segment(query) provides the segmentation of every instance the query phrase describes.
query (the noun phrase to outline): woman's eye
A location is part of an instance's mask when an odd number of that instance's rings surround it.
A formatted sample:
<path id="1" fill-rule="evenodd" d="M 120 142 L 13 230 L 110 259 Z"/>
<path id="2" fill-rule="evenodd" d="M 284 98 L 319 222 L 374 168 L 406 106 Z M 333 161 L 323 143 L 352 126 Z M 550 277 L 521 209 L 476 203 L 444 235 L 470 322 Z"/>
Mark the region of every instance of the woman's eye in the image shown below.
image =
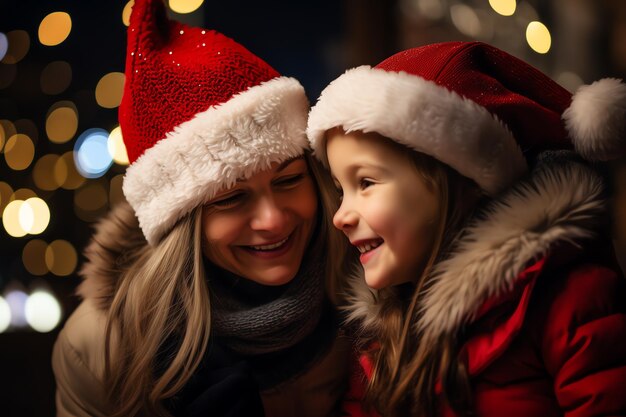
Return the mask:
<path id="1" fill-rule="evenodd" d="M 234 206 L 240 203 L 244 198 L 244 193 L 239 193 L 214 201 L 209 204 L 217 208 L 229 208 Z"/>
<path id="2" fill-rule="evenodd" d="M 281 186 L 286 186 L 286 187 L 298 184 L 305 176 L 306 175 L 302 173 L 300 174 L 292 175 L 279 178 L 274 183 L 274 185 Z"/>
<path id="3" fill-rule="evenodd" d="M 374 182 L 366 178 L 361 178 L 359 181 L 359 185 L 361 189 L 362 190 L 363 190 L 374 184 Z"/>

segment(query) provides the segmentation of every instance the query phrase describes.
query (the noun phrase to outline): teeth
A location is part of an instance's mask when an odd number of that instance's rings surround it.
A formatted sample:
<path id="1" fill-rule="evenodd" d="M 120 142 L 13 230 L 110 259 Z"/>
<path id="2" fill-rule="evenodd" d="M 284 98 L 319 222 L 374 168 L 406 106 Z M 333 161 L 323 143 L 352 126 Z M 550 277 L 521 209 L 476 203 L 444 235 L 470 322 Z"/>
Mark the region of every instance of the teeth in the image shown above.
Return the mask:
<path id="1" fill-rule="evenodd" d="M 256 246 L 251 245 L 250 247 L 256 250 L 271 250 L 281 246 L 282 245 L 288 240 L 288 237 L 283 240 L 279 242 L 272 244 L 268 245 Z"/>
<path id="2" fill-rule="evenodd" d="M 360 252 L 361 253 L 365 253 L 381 245 L 383 241 L 376 241 L 374 242 L 370 242 L 365 244 L 359 245 L 357 247 Z"/>

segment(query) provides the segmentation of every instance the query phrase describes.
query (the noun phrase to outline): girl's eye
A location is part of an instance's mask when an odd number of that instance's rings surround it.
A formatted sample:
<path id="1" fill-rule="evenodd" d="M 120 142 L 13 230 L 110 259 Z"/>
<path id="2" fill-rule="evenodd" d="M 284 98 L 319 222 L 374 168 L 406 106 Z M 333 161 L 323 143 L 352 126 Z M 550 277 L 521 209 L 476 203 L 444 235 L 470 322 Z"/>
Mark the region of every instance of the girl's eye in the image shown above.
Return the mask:
<path id="1" fill-rule="evenodd" d="M 214 201 L 209 205 L 219 209 L 231 208 L 243 201 L 244 197 L 244 193 L 238 193 L 233 195 L 232 195 L 225 198 Z"/>
<path id="2" fill-rule="evenodd" d="M 359 185 L 361 189 L 362 191 L 375 183 L 366 178 L 361 178 L 359 181 Z"/>
<path id="3" fill-rule="evenodd" d="M 274 185 L 281 187 L 286 187 L 293 186 L 299 183 L 304 179 L 305 175 L 304 173 L 300 173 L 300 174 L 291 175 L 283 177 L 280 178 L 275 181 L 274 180 Z"/>

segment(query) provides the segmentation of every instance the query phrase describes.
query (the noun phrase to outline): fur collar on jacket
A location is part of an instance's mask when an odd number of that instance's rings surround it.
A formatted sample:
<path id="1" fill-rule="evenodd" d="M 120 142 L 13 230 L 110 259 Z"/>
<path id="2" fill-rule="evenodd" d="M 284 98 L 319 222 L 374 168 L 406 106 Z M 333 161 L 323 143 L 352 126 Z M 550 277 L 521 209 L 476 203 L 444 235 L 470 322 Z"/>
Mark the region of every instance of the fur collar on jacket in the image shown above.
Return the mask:
<path id="1" fill-rule="evenodd" d="M 117 287 L 118 278 L 122 271 L 129 265 L 129 255 L 147 244 L 139 225 L 134 211 L 126 201 L 119 204 L 102 219 L 96 225 L 94 234 L 84 253 L 87 260 L 79 272 L 84 280 L 77 289 L 78 295 L 85 299 L 92 299 L 98 308 L 108 311 Z"/>
<path id="2" fill-rule="evenodd" d="M 467 226 L 449 257 L 436 265 L 433 272 L 431 285 L 421 303 L 421 317 L 417 324 L 417 329 L 425 340 L 435 341 L 439 336 L 453 332 L 472 319 L 484 302 L 511 288 L 519 274 L 532 262 L 546 254 L 549 249 L 561 242 L 574 242 L 593 237 L 604 212 L 606 204 L 602 197 L 604 185 L 600 176 L 591 169 L 581 164 L 560 162 L 541 166 L 526 179 L 517 183 L 506 192 L 489 203 L 485 210 Z M 349 320 L 359 322 L 362 328 L 367 331 L 375 329 L 379 323 L 378 316 L 381 305 L 377 301 L 377 293 L 367 287 L 362 277 L 353 276 L 349 282 L 348 314 Z"/>

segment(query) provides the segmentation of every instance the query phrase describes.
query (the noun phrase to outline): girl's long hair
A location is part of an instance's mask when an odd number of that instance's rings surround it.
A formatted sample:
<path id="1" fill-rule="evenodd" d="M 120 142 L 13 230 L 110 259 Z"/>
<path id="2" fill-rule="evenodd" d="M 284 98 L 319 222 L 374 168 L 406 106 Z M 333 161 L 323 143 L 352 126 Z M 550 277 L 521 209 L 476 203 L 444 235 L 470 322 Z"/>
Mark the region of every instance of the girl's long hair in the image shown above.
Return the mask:
<path id="1" fill-rule="evenodd" d="M 183 388 L 199 365 L 206 351 L 211 328 L 211 313 L 209 291 L 202 253 L 202 207 L 198 207 L 178 222 L 168 234 L 155 246 L 141 245 L 122 255 L 127 265 L 117 281 L 108 314 L 105 345 L 105 385 L 109 401 L 114 407 L 114 416 L 158 415 L 169 416 L 163 402 L 173 396 Z M 317 243 L 333 248 L 334 252 L 327 262 L 327 286 L 331 284 L 344 269 L 344 255 L 347 245 L 338 232 L 332 228 L 332 211 L 327 211 L 328 203 L 336 200 L 335 189 L 329 176 L 307 152 L 305 156 L 319 196 Z"/>
<path id="2" fill-rule="evenodd" d="M 436 381 L 441 381 L 445 398 L 454 410 L 463 414 L 471 407 L 468 375 L 463 362 L 458 357 L 456 334 L 447 335 L 435 345 L 421 344 L 414 326 L 419 317 L 419 305 L 429 285 L 429 275 L 436 263 L 448 256 L 452 245 L 461 232 L 464 224 L 473 211 L 480 196 L 480 190 L 472 181 L 462 176 L 446 165 L 425 154 L 406 150 L 402 147 L 404 154 L 408 154 L 417 172 L 440 203 L 440 215 L 436 222 L 436 229 L 431 251 L 420 276 L 414 283 L 383 289 L 378 292 L 378 302 L 380 306 L 379 322 L 375 333 L 369 335 L 359 343 L 364 347 L 375 343 L 379 346 L 368 353 L 373 364 L 372 374 L 366 391 L 365 404 L 376 409 L 382 414 L 388 417 L 413 415 L 423 417 L 437 415 L 437 399 L 435 393 Z"/>

